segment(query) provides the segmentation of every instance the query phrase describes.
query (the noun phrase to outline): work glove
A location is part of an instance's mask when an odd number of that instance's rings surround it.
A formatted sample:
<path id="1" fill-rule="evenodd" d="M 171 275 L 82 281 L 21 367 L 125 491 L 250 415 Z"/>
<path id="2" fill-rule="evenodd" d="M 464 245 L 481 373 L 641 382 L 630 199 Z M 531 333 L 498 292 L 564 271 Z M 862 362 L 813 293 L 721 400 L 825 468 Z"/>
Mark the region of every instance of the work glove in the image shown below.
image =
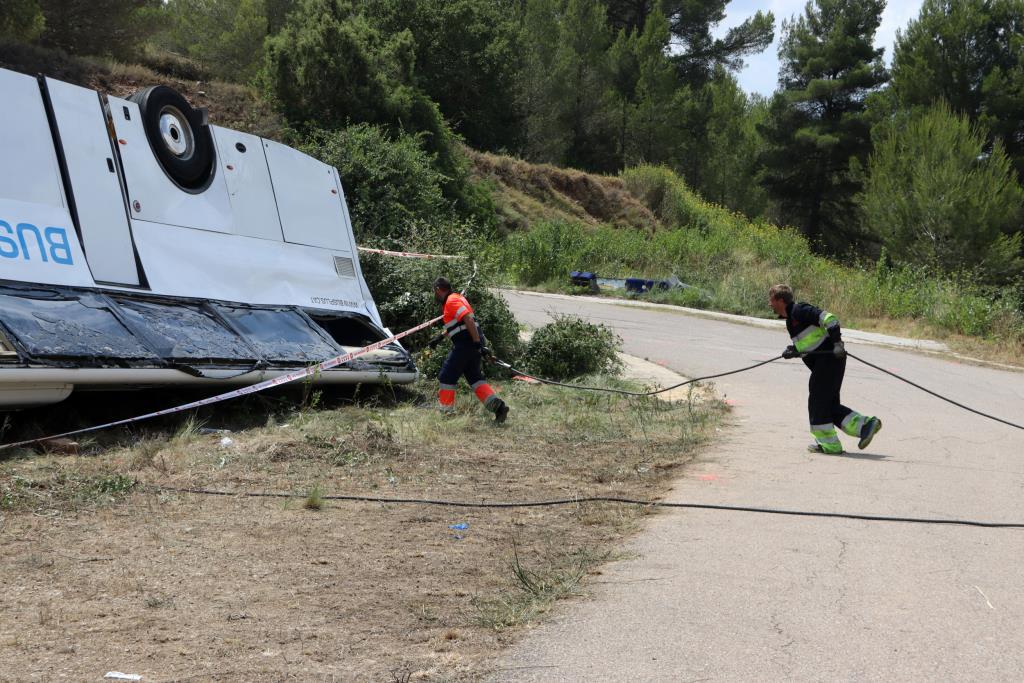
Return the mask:
<path id="1" fill-rule="evenodd" d="M 833 352 L 836 358 L 841 359 L 846 357 L 846 352 L 844 343 L 841 340 L 834 342 Z"/>
<path id="2" fill-rule="evenodd" d="M 437 347 L 441 342 L 444 338 L 442 334 L 439 334 L 432 338 L 427 342 L 427 348 L 433 349 Z"/>
<path id="3" fill-rule="evenodd" d="M 479 351 L 482 358 L 486 359 L 490 359 L 493 355 L 493 351 L 482 342 L 478 342 L 477 347 Z"/>
<path id="4" fill-rule="evenodd" d="M 798 358 L 800 354 L 794 346 L 790 345 L 783 351 L 782 356 L 785 359 L 789 359 Z"/>

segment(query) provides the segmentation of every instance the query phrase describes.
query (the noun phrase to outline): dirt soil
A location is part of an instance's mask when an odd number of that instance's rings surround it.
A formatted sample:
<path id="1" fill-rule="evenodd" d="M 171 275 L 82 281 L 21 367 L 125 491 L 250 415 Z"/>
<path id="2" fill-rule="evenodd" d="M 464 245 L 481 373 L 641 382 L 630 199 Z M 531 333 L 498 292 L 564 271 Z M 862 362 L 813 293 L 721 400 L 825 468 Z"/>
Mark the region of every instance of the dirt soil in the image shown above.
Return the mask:
<path id="1" fill-rule="evenodd" d="M 594 504 L 503 510 L 323 501 L 321 494 L 342 493 L 400 497 L 423 496 L 473 501 L 531 500 L 592 495 L 659 497 L 706 440 L 725 409 L 713 399 L 675 406 L 508 382 L 498 387 L 514 408 L 508 425 L 497 427 L 461 387 L 458 414 L 446 419 L 437 414 L 427 391 L 395 404 L 361 403 L 267 413 L 263 426 L 204 436 L 194 420 L 179 422 L 177 434 L 124 433 L 124 448 L 83 443 L 83 456 L 23 454 L 0 462 L 0 681 L 100 680 L 108 670 L 142 674 L 144 681 L 337 681 L 477 680 L 491 671 L 496 654 L 561 601 L 586 594 L 587 585 L 650 509 Z M 292 499 L 229 497 L 173 492 L 156 487 L 196 487 L 235 492 L 279 491 L 298 494 Z"/>

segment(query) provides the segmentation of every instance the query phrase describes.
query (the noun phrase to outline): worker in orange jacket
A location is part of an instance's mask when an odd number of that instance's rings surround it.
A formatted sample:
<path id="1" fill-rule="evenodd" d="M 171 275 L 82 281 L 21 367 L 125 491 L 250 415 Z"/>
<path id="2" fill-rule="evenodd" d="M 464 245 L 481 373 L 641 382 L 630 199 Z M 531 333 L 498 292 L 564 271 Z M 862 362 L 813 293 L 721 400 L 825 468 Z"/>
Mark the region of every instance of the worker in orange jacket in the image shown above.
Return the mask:
<path id="1" fill-rule="evenodd" d="M 454 411 L 456 386 L 460 376 L 464 376 L 478 398 L 487 410 L 493 412 L 497 423 L 505 423 L 509 410 L 507 405 L 484 379 L 481 367 L 481 359 L 492 354 L 485 344 L 485 338 L 475 319 L 471 305 L 463 295 L 453 292 L 450 282 L 445 277 L 438 277 L 433 284 L 435 299 L 443 305 L 443 332 L 428 343 L 431 348 L 435 348 L 446 335 L 451 340 L 452 348 L 442 366 L 439 377 L 440 384 L 438 397 L 441 410 L 446 413 Z"/>

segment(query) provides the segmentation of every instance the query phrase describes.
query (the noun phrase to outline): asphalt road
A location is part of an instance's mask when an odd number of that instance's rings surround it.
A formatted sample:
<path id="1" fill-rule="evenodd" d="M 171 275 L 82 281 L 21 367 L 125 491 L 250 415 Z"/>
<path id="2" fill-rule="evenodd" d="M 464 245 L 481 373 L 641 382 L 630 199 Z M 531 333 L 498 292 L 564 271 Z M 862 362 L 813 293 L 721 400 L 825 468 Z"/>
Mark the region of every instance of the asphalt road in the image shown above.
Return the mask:
<path id="1" fill-rule="evenodd" d="M 530 632 L 499 665 L 495 681 L 1024 680 L 1024 531 L 776 516 L 741 512 L 673 510 L 656 515 L 626 549 L 629 559 L 613 563 L 587 587 L 590 598 L 565 604 L 556 618 Z M 866 452 L 845 435 L 846 457 L 807 454 L 807 370 L 799 360 L 784 361 L 716 381 L 718 391 L 736 404 L 728 426 L 699 462 L 689 468 L 667 499 L 677 501 L 918 517 L 948 517 L 1024 523 L 1024 432 L 961 411 L 850 359 L 843 391 L 845 405 L 882 418 L 885 426 Z M 624 351 L 663 364 L 690 377 L 746 366 L 781 352 L 788 342 L 784 332 L 666 312 L 507 293 L 513 312 L 531 327 L 547 323 L 550 312 L 575 314 L 613 327 L 624 340 Z M 850 351 L 969 405 L 1017 422 L 1024 420 L 1024 374 L 957 363 L 932 356 L 849 343 Z"/>

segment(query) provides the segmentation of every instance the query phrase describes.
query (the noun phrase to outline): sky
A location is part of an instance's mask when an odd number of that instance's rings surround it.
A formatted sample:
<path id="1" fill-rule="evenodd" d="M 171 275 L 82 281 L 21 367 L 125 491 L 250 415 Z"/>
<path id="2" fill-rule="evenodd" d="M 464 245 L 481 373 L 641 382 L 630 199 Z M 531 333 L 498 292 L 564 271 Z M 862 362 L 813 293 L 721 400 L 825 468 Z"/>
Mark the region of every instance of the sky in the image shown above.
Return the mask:
<path id="1" fill-rule="evenodd" d="M 723 35 L 731 27 L 738 25 L 759 10 L 773 12 L 775 17 L 775 43 L 763 52 L 746 58 L 744 70 L 738 74 L 739 83 L 746 91 L 770 95 L 777 87 L 779 63 L 777 55 L 778 43 L 781 36 L 781 21 L 803 12 L 807 0 L 732 0 L 726 7 L 727 16 L 716 31 L 716 35 Z M 874 44 L 885 48 L 884 59 L 887 65 L 891 64 L 892 52 L 897 30 L 905 27 L 910 20 L 917 17 L 923 0 L 888 0 Z"/>

